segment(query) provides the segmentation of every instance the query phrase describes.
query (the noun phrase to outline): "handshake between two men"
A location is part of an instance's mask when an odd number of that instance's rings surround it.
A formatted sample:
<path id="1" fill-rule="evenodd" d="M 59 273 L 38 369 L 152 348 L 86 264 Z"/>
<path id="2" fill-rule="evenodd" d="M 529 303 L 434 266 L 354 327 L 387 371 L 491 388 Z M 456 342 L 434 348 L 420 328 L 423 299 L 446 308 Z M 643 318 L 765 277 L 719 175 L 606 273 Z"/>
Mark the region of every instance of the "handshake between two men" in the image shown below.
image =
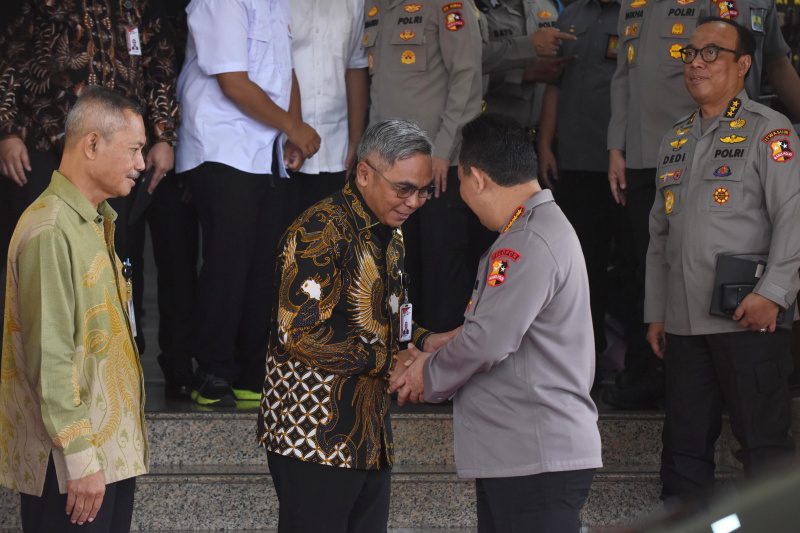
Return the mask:
<path id="1" fill-rule="evenodd" d="M 408 401 L 415 403 L 425 403 L 423 373 L 425 363 L 431 354 L 443 346 L 461 331 L 462 325 L 448 332 L 432 335 L 426 339 L 423 345 L 423 349 L 428 351 L 421 351 L 412 343 L 408 343 L 408 348 L 398 353 L 395 368 L 389 376 L 389 393 L 398 392 L 398 403 L 402 406 Z"/>

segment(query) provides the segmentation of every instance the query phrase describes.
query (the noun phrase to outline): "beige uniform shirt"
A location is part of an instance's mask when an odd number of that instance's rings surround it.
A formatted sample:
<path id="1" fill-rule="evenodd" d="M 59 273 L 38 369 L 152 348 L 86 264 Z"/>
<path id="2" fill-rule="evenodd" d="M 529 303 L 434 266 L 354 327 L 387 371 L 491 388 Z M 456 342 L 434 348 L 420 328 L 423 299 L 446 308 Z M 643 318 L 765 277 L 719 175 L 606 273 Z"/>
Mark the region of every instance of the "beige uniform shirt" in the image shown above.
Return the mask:
<path id="1" fill-rule="evenodd" d="M 789 120 L 782 115 L 749 99 L 743 90 L 706 132 L 701 134 L 701 116 L 696 112 L 675 124 L 664 137 L 660 147 L 656 199 L 650 214 L 650 240 L 646 269 L 645 323 L 664 322 L 666 331 L 678 335 L 698 335 L 742 331 L 733 320 L 709 316 L 718 255 L 762 255 L 768 264 L 754 291 L 786 309 L 794 301 L 800 285 L 800 232 L 800 157 L 796 152 L 800 144 Z"/>
<path id="2" fill-rule="evenodd" d="M 554 26 L 558 18 L 560 8 L 554 0 L 481 0 L 481 12 L 487 22 L 489 42 L 483 46 L 483 63 L 484 73 L 489 76 L 485 98 L 487 112 L 499 113 L 516 118 L 526 127 L 534 128 L 539 122 L 545 83 L 523 83 L 523 76 L 525 68 L 534 64 L 536 59 L 535 48 L 529 36 L 542 28 Z"/>
<path id="3" fill-rule="evenodd" d="M 750 97 L 757 98 L 760 92 L 761 66 L 789 52 L 778 27 L 774 0 L 730 0 L 716 4 L 708 0 L 625 0 L 621 4 L 618 32 L 620 44 L 616 71 L 612 80 L 611 97 L 612 114 L 608 132 L 608 149 L 619 149 L 625 152 L 627 169 L 655 168 L 662 135 L 678 118 L 691 112 L 697 106 L 686 91 L 683 79 L 683 64 L 678 51 L 687 45 L 700 17 L 710 15 L 728 18 L 748 28 L 756 39 L 757 49 L 745 88 Z"/>
<path id="4" fill-rule="evenodd" d="M 368 0 L 365 6 L 364 46 L 367 52 L 371 79 L 370 106 L 370 123 L 397 117 L 416 121 L 434 142 L 434 154 L 455 164 L 460 146 L 460 129 L 464 124 L 478 115 L 481 109 L 481 39 L 473 0 L 454 2 L 442 0 Z"/>

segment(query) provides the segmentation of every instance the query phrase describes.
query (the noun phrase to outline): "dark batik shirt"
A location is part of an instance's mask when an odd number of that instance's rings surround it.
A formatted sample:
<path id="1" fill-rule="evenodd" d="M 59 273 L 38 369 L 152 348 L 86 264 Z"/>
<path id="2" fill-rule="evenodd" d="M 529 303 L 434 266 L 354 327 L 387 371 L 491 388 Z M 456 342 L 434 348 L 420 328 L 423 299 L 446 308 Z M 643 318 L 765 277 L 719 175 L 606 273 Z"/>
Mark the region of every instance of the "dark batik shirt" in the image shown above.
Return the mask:
<path id="1" fill-rule="evenodd" d="M 282 237 L 276 268 L 276 285 L 258 436 L 259 441 L 267 450 L 309 462 L 360 469 L 375 469 L 394 462 L 386 377 L 394 366 L 399 346 L 399 308 L 403 297 L 402 280 L 404 248 L 401 230 L 382 225 L 368 207 L 352 181 L 340 191 L 312 207 L 300 216 Z M 421 347 L 429 332 L 414 325 L 411 339 Z"/>
<path id="2" fill-rule="evenodd" d="M 86 85 L 98 84 L 114 90 L 145 106 L 145 116 L 150 142 L 173 140 L 179 113 L 175 87 L 177 79 L 174 47 L 161 2 L 146 0 L 24 0 L 19 12 L 9 21 L 0 38 L 0 140 L 18 136 L 40 151 L 63 146 L 62 139 L 66 115 Z M 138 28 L 142 55 L 128 55 L 126 26 Z"/>

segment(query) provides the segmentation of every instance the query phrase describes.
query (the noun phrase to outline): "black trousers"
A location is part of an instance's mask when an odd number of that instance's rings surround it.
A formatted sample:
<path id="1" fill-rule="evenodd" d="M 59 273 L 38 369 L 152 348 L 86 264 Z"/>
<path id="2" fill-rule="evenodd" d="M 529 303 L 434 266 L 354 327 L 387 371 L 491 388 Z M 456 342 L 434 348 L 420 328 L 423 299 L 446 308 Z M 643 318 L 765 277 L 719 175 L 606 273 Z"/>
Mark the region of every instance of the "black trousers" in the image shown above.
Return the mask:
<path id="1" fill-rule="evenodd" d="M 279 501 L 279 533 L 299 533 L 316 532 L 337 533 L 375 533 L 386 532 L 389 514 L 391 469 L 387 466 L 377 470 L 361 470 L 335 467 L 307 462 L 267 451 L 269 467 Z"/>
<path id="2" fill-rule="evenodd" d="M 590 290 L 590 301 L 596 352 L 604 352 L 607 346 L 604 328 L 608 297 L 608 267 L 612 241 L 616 240 L 619 244 L 617 251 L 626 250 L 626 241 L 631 239 L 629 225 L 624 209 L 615 202 L 609 188 L 607 172 L 598 172 L 559 170 L 559 178 L 554 193 L 556 201 L 573 226 L 580 241 L 587 268 Z"/>
<path id="3" fill-rule="evenodd" d="M 663 485 L 662 499 L 678 496 L 689 496 L 712 487 L 714 482 L 714 445 L 720 434 L 723 408 L 727 407 L 733 434 L 741 446 L 734 456 L 742 463 L 746 473 L 753 473 L 777 460 L 793 456 L 794 442 L 789 433 L 791 422 L 791 406 L 787 378 L 792 369 L 791 347 L 791 332 L 779 330 L 765 335 L 748 331 L 712 335 L 682 336 L 667 334 L 664 362 L 666 393 L 666 414 L 662 437 L 663 443 L 661 477 Z"/>
<path id="4" fill-rule="evenodd" d="M 66 514 L 67 494 L 60 494 L 54 462 L 51 455 L 48 466 L 42 497 L 21 494 L 21 516 L 24 533 L 126 533 L 130 531 L 134 502 L 136 478 L 131 478 L 107 485 L 100 510 L 93 522 L 86 522 L 82 525 L 70 523 L 71 516 Z"/>
<path id="5" fill-rule="evenodd" d="M 648 369 L 660 363 L 646 340 L 647 326 L 644 322 L 644 290 L 646 259 L 649 242 L 649 215 L 655 199 L 656 190 L 655 186 L 656 168 L 647 169 L 626 169 L 627 192 L 626 197 L 626 209 L 632 233 L 636 266 L 635 284 L 631 287 L 635 308 L 631 324 L 632 330 L 628 334 L 629 344 L 625 359 L 625 369 L 635 373 L 643 373 Z"/>
<path id="6" fill-rule="evenodd" d="M 402 225 L 406 250 L 405 265 L 406 271 L 411 275 L 410 300 L 414 306 L 414 321 L 426 328 L 438 332 L 448 331 L 462 324 L 476 275 L 480 257 L 499 235 L 483 227 L 478 219 L 461 198 L 457 166 L 449 169 L 447 177 L 447 190 L 438 198 L 431 198 Z"/>
<path id="7" fill-rule="evenodd" d="M 331 173 L 309 174 L 301 172 L 289 172 L 290 178 L 286 184 L 285 196 L 284 225 L 287 229 L 297 217 L 314 204 L 343 188 L 346 182 L 346 171 Z"/>
<path id="8" fill-rule="evenodd" d="M 278 242 L 284 229 L 282 208 L 284 180 L 267 174 L 251 174 L 220 163 L 206 162 L 187 173 L 195 201 L 202 231 L 202 252 L 203 262 L 198 283 L 194 325 L 195 357 L 201 370 L 223 378 L 237 388 L 262 390 L 264 378 L 264 362 L 266 354 Z"/>
<path id="9" fill-rule="evenodd" d="M 158 343 L 161 352 L 158 361 L 168 383 L 178 386 L 191 384 L 193 345 L 192 319 L 196 302 L 197 270 L 199 247 L 199 225 L 194 202 L 183 200 L 186 183 L 171 170 L 161 181 L 155 190 L 150 204 L 138 220 L 130 220 L 127 228 L 131 245 L 130 257 L 133 268 L 133 295 L 137 324 L 142 324 L 141 314 L 144 283 L 144 252 L 146 225 L 149 227 L 155 263 L 157 268 L 157 299 L 159 314 Z M 140 353 L 144 353 L 144 338 L 141 325 L 137 341 Z"/>
<path id="10" fill-rule="evenodd" d="M 490 478 L 476 479 L 478 526 L 479 533 L 514 533 L 518 532 L 557 533 L 581 533 L 580 512 L 587 499 L 594 475 L 595 469 L 553 472 L 518 477 Z"/>

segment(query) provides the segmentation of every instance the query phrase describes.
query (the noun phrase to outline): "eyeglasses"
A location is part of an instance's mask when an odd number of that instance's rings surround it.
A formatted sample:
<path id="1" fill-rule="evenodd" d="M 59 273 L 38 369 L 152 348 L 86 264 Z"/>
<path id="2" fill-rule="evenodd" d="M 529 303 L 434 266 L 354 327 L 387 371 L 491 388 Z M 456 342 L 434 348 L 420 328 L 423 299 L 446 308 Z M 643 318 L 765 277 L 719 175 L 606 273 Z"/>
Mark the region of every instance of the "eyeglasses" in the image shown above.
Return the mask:
<path id="1" fill-rule="evenodd" d="M 720 50 L 732 53 L 737 56 L 737 60 L 742 55 L 740 52 L 715 45 L 709 45 L 703 48 L 699 49 L 692 47 L 681 48 L 680 52 L 682 60 L 685 64 L 691 64 L 695 59 L 699 53 L 700 57 L 707 63 L 715 62 L 718 59 Z"/>
<path id="2" fill-rule="evenodd" d="M 426 187 L 418 188 L 408 185 L 397 185 L 388 179 L 372 165 L 368 162 L 364 161 L 369 167 L 389 184 L 396 189 L 397 197 L 403 199 L 411 197 L 413 194 L 417 193 L 420 199 L 426 199 L 434 195 L 435 189 L 435 184 L 432 183 Z"/>

